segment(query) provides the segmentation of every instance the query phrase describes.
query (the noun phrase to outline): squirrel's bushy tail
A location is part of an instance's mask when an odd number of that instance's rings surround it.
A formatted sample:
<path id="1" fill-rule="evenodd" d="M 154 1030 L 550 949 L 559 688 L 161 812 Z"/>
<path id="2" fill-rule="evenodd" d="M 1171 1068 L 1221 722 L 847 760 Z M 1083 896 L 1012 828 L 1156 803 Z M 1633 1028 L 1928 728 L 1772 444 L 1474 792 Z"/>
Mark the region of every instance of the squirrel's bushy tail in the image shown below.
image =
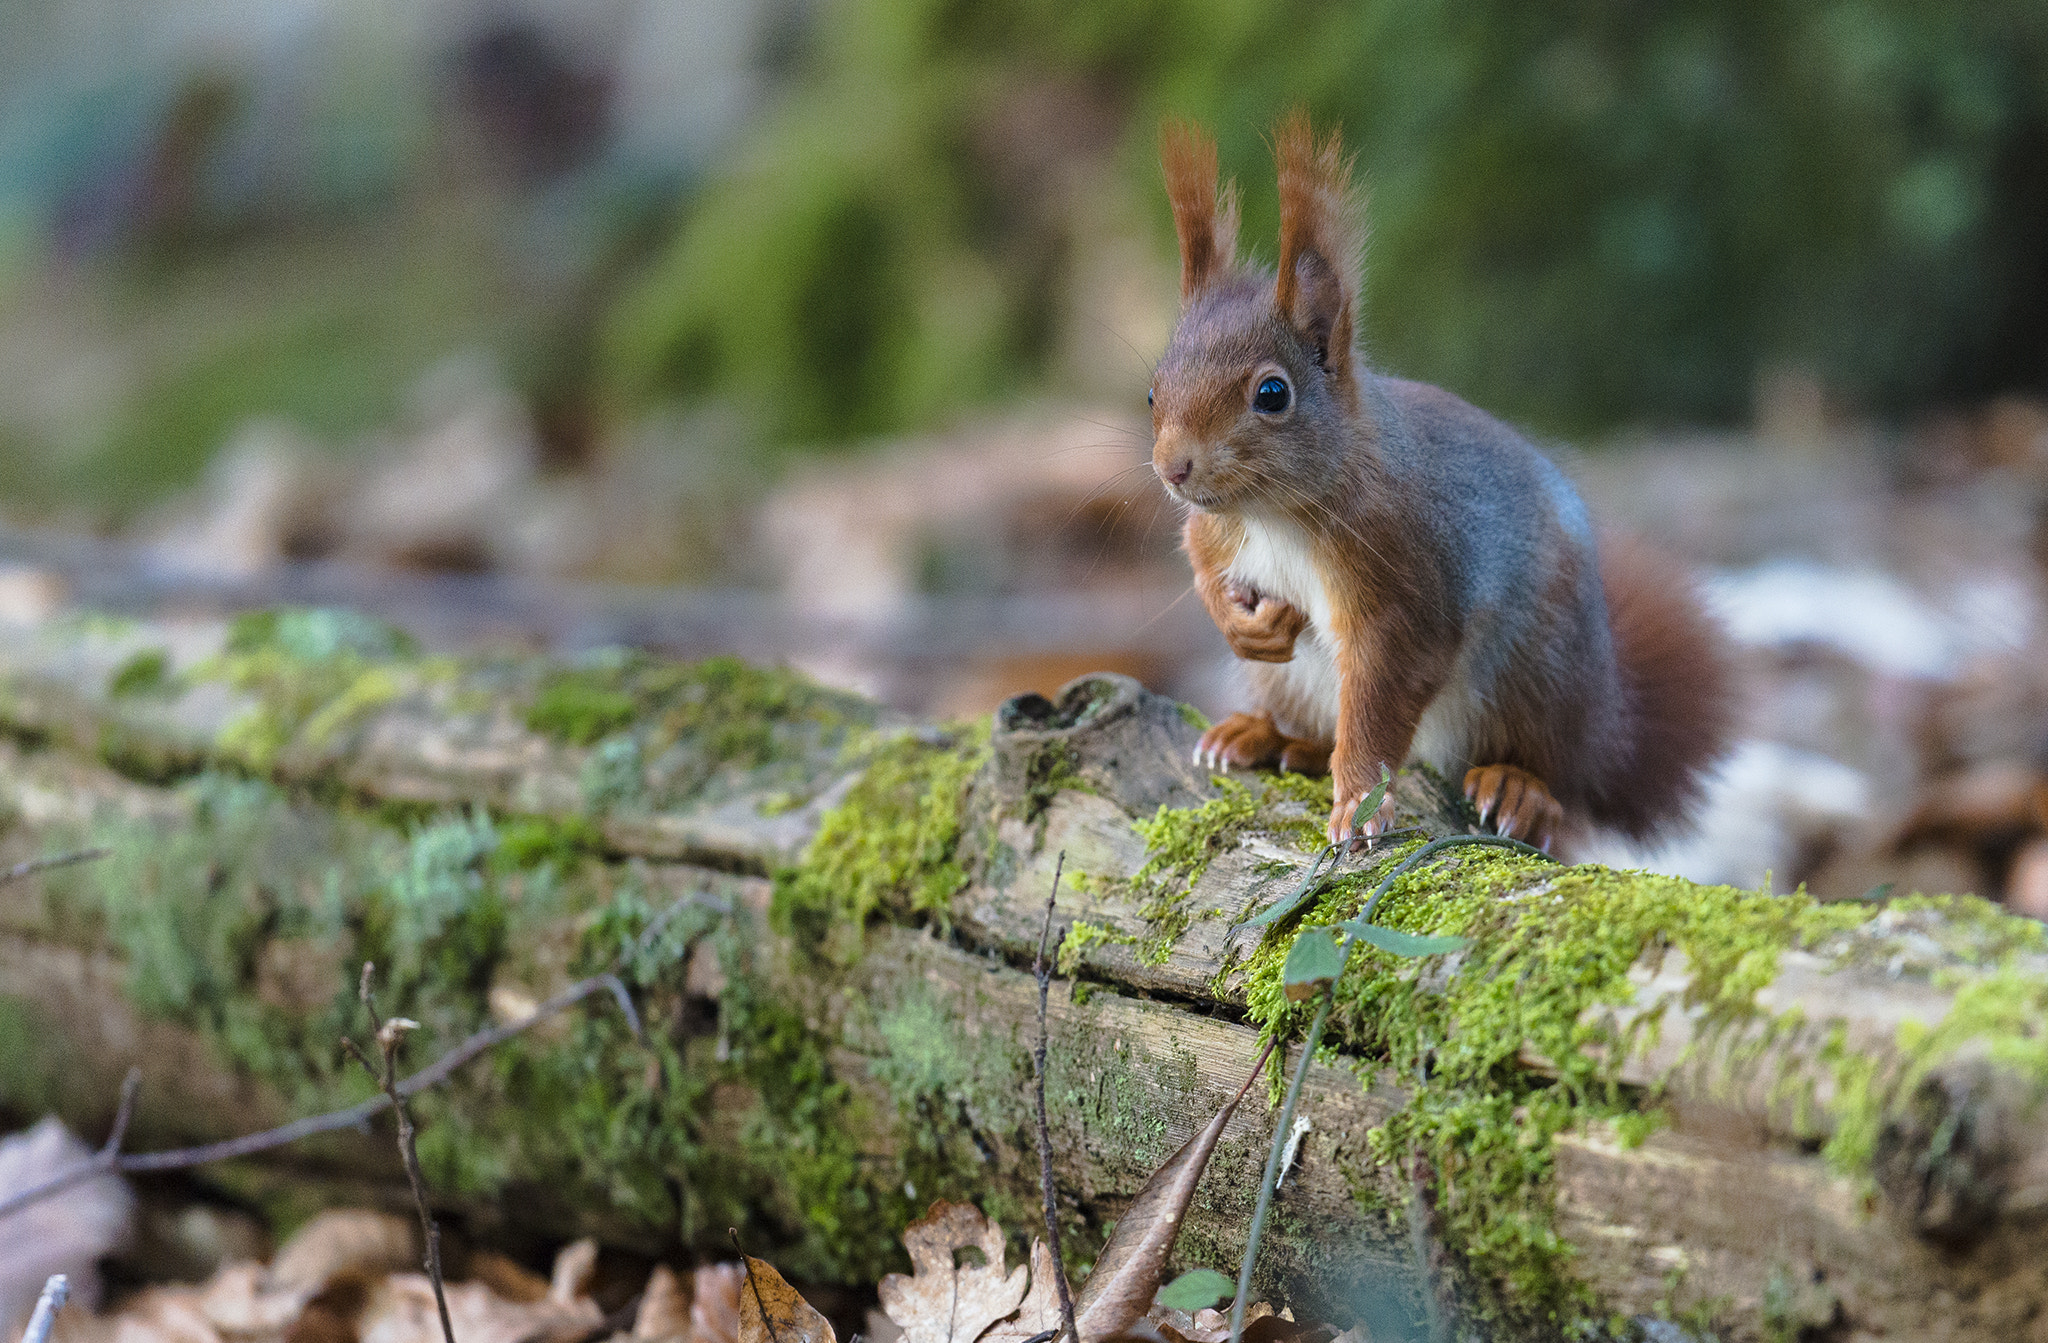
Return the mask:
<path id="1" fill-rule="evenodd" d="M 1609 534 L 1601 537 L 1601 572 L 1623 692 L 1623 715 L 1616 759 L 1587 808 L 1596 822 L 1638 841 L 1685 827 L 1703 790 L 1705 774 L 1728 749 L 1736 718 L 1736 683 L 1725 637 L 1702 605 L 1689 576 L 1677 562 L 1629 538 Z"/>

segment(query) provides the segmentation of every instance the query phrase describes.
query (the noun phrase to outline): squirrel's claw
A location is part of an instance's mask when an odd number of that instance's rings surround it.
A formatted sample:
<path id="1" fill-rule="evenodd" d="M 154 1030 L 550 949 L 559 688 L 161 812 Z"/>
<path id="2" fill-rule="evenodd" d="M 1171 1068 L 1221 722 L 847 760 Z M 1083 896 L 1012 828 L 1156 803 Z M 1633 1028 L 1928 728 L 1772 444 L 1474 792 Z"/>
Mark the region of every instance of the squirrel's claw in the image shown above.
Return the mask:
<path id="1" fill-rule="evenodd" d="M 1205 731 L 1196 748 L 1195 763 L 1218 773 L 1232 769 L 1252 769 L 1273 764 L 1281 758 L 1288 740 L 1279 732 L 1270 715 L 1237 713 L 1229 716 Z"/>
<path id="2" fill-rule="evenodd" d="M 1395 804 L 1392 795 L 1384 797 L 1378 810 L 1354 829 L 1353 818 L 1358 807 L 1365 799 L 1367 791 L 1361 790 L 1346 796 L 1339 796 L 1334 803 L 1327 831 L 1330 843 L 1356 849 L 1366 841 L 1394 828 Z"/>
<path id="3" fill-rule="evenodd" d="M 1464 781 L 1465 795 L 1475 804 L 1482 827 L 1490 822 L 1495 832 L 1549 851 L 1563 825 L 1563 809 L 1542 781 L 1525 770 L 1509 765 L 1490 765 L 1469 769 Z"/>

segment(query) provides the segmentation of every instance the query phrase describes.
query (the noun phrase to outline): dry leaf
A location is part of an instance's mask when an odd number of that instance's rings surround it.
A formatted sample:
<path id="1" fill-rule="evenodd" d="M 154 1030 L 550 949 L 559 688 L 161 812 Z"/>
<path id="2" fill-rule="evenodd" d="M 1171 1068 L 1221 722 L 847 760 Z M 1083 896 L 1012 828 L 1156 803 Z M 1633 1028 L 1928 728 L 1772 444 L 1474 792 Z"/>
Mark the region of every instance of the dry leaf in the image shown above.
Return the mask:
<path id="1" fill-rule="evenodd" d="M 1097 1343 L 1128 1332 L 1147 1316 L 1159 1287 L 1184 1215 L 1223 1129 L 1257 1076 L 1257 1071 L 1196 1135 L 1152 1175 L 1125 1212 L 1076 1300 L 1076 1329 L 1082 1343 Z"/>
<path id="2" fill-rule="evenodd" d="M 87 1308 L 99 1299 L 98 1261 L 128 1237 L 134 1200 L 124 1179 L 108 1172 L 73 1187 L 62 1196 L 31 1205 L 0 1219 L 0 1337 L 15 1339 L 33 1309 L 48 1274 L 62 1272 L 69 1277 L 72 1299 Z M 0 1138 L 0 1198 L 17 1193 L 90 1159 L 93 1152 L 52 1115 L 24 1132 Z"/>
<path id="3" fill-rule="evenodd" d="M 940 1202 L 933 1203 L 925 1218 L 906 1227 L 903 1238 L 914 1267 L 914 1275 L 890 1274 L 880 1282 L 879 1293 L 883 1309 L 905 1332 L 905 1343 L 972 1343 L 994 1323 L 1015 1311 L 1024 1298 L 1030 1273 L 1024 1264 L 1006 1275 L 1004 1268 L 1004 1235 L 1001 1227 L 971 1205 Z M 978 1248 L 986 1260 L 982 1266 L 955 1263 L 955 1250 L 964 1247 Z"/>
<path id="4" fill-rule="evenodd" d="M 636 1340 L 680 1339 L 686 1337 L 690 1330 L 690 1302 L 674 1272 L 667 1265 L 656 1265 L 643 1289 L 630 1336 Z"/>
<path id="5" fill-rule="evenodd" d="M 1032 1245 L 1030 1288 L 1014 1316 L 998 1323 L 982 1338 L 981 1343 L 1020 1343 L 1050 1330 L 1058 1330 L 1062 1324 L 1060 1300 L 1052 1256 L 1042 1239 L 1035 1238 Z"/>
<path id="6" fill-rule="evenodd" d="M 190 1287 L 146 1290 L 118 1315 L 113 1338 L 115 1343 L 222 1343 L 221 1335 L 199 1307 L 199 1291 Z"/>
<path id="7" fill-rule="evenodd" d="M 311 1299 L 284 1333 L 283 1343 L 358 1343 L 358 1324 L 373 1291 L 373 1282 L 359 1275 L 348 1274 L 337 1278 Z"/>
<path id="8" fill-rule="evenodd" d="M 510 1258 L 492 1251 L 478 1250 L 467 1255 L 464 1278 L 487 1286 L 498 1295 L 516 1303 L 529 1304 L 546 1298 L 551 1287 L 548 1281 Z"/>
<path id="9" fill-rule="evenodd" d="M 702 1267 L 695 1271 L 693 1297 L 690 1308 L 691 1343 L 738 1343 L 740 1322 L 740 1298 L 746 1279 L 745 1268 L 736 1262 Z"/>
<path id="10" fill-rule="evenodd" d="M 836 1343 L 836 1335 L 828 1320 L 804 1300 L 767 1261 L 747 1256 L 745 1282 L 738 1294 L 739 1302 L 737 1343 Z"/>
<path id="11" fill-rule="evenodd" d="M 418 1244 L 418 1225 L 415 1219 L 369 1210 L 331 1210 L 317 1214 L 281 1247 L 271 1262 L 268 1277 L 272 1289 L 300 1292 L 303 1299 L 317 1292 L 342 1273 L 353 1273 L 370 1276 L 416 1268 L 421 1260 Z"/>
<path id="12" fill-rule="evenodd" d="M 603 1311 L 586 1296 L 567 1304 L 551 1299 L 525 1305 L 503 1299 L 480 1283 L 447 1284 L 444 1289 L 457 1343 L 520 1343 L 528 1339 L 594 1330 L 603 1323 Z M 358 1324 L 361 1343 L 443 1343 L 431 1282 L 422 1273 L 391 1274 L 376 1286 Z"/>
<path id="13" fill-rule="evenodd" d="M 197 1305 L 213 1326 L 225 1334 L 265 1334 L 282 1332 L 298 1317 L 306 1299 L 298 1292 L 270 1290 L 263 1268 L 252 1261 L 224 1265 L 199 1291 Z"/>
<path id="14" fill-rule="evenodd" d="M 549 1299 L 557 1305 L 569 1305 L 587 1296 L 596 1271 L 599 1249 L 594 1239 L 584 1238 L 572 1243 L 559 1252 L 554 1263 L 548 1294 Z"/>

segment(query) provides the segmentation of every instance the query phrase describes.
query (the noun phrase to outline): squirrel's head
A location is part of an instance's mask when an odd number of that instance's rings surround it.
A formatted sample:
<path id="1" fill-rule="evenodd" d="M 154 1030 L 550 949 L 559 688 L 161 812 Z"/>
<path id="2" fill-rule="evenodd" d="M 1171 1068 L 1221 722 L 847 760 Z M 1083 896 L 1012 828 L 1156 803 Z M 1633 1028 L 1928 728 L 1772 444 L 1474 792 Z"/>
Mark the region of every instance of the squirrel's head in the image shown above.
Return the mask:
<path id="1" fill-rule="evenodd" d="M 1216 143 L 1196 127 L 1170 122 L 1161 133 L 1162 162 L 1180 243 L 1182 316 L 1155 373 L 1151 393 L 1155 470 L 1171 494 L 1204 510 L 1234 512 L 1259 503 L 1310 505 L 1337 470 L 1357 425 L 1359 364 L 1353 346 L 1361 229 L 1350 186 L 1350 167 L 1335 133 L 1316 144 L 1305 112 L 1295 112 L 1275 134 L 1281 220 L 1279 264 L 1276 276 L 1236 264 L 1237 204 L 1233 185 L 1218 186 Z"/>

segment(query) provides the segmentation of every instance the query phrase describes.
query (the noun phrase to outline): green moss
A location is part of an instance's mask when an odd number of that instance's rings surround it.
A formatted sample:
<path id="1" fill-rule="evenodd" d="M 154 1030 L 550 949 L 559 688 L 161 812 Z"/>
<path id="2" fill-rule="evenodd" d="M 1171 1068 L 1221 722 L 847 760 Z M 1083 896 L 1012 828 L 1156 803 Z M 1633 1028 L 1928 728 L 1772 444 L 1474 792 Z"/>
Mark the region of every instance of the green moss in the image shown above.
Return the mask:
<path id="1" fill-rule="evenodd" d="M 280 608 L 246 614 L 232 622 L 222 653 L 193 669 L 194 680 L 219 680 L 255 699 L 253 706 L 223 729 L 215 746 L 218 756 L 261 774 L 269 771 L 282 750 L 297 741 L 318 749 L 364 713 L 397 697 L 403 689 L 394 669 L 417 660 L 417 649 L 411 638 L 395 628 L 348 610 Z"/>
<path id="2" fill-rule="evenodd" d="M 1190 726 L 1198 730 L 1205 730 L 1210 727 L 1211 723 L 1207 716 L 1194 706 L 1186 703 L 1179 703 L 1176 707 L 1181 718 Z"/>
<path id="3" fill-rule="evenodd" d="M 111 698 L 151 697 L 166 694 L 173 688 L 168 674 L 169 660 L 167 651 L 161 648 L 148 648 L 134 654 L 119 665 L 109 677 L 107 692 Z"/>
<path id="4" fill-rule="evenodd" d="M 1084 963 L 1087 953 L 1095 947 L 1109 945 L 1138 945 L 1139 939 L 1135 936 L 1083 920 L 1076 920 L 1069 927 L 1057 949 L 1056 964 L 1059 974 L 1071 977 Z"/>
<path id="5" fill-rule="evenodd" d="M 962 830 L 962 808 L 967 785 L 988 756 L 988 726 L 962 728 L 959 741 L 935 746 L 911 734 L 899 734 L 875 746 L 858 781 L 839 805 L 827 813 L 798 866 L 777 873 L 772 909 L 777 928 L 795 934 L 803 945 L 836 956 L 850 955 L 868 918 L 885 906 L 905 915 L 925 914 L 943 919 L 949 900 L 969 879 L 955 852 Z"/>
<path id="6" fill-rule="evenodd" d="M 756 668 L 730 657 L 683 664 L 636 652 L 606 650 L 576 667 L 555 671 L 543 679 L 524 715 L 529 728 L 569 744 L 596 748 L 583 770 L 584 803 L 593 811 L 678 806 L 707 792 L 740 785 L 778 797 L 787 805 L 798 806 L 818 784 L 816 775 L 874 722 L 875 707 L 856 697 L 824 688 L 788 670 Z"/>
<path id="7" fill-rule="evenodd" d="M 565 866 L 581 857 L 602 854 L 603 836 L 592 822 L 581 816 L 562 817 L 523 816 L 502 821 L 498 828 L 498 843 L 493 859 L 500 870 L 525 870 L 550 864 Z"/>
<path id="8" fill-rule="evenodd" d="M 634 697 L 599 680 L 593 673 L 585 671 L 563 671 L 547 677 L 524 718 L 529 729 L 580 746 L 589 746 L 605 736 L 632 724 L 640 708 Z"/>
<path id="9" fill-rule="evenodd" d="M 1562 869 L 1498 850 L 1465 850 L 1403 877 L 1388 894 L 1375 921 L 1408 932 L 1470 937 L 1473 947 L 1452 959 L 1403 960 L 1364 946 L 1355 951 L 1336 991 L 1331 1037 L 1409 1090 L 1408 1103 L 1370 1136 L 1371 1153 L 1382 1163 L 1420 1161 L 1433 1178 L 1439 1224 L 1492 1290 L 1486 1307 L 1496 1315 L 1553 1328 L 1596 1308 L 1570 1270 L 1570 1249 L 1555 1231 L 1552 1143 L 1559 1132 L 1609 1122 L 1637 1141 L 1656 1123 L 1656 1113 L 1615 1081 L 1616 1065 L 1650 1023 L 1638 1022 L 1620 1037 L 1595 1008 L 1633 1000 L 1629 969 L 1663 947 L 1683 952 L 1693 970 L 1688 1005 L 1704 1008 L 1705 1026 L 1755 1018 L 1754 992 L 1773 978 L 1783 949 L 1816 945 L 1871 917 L 1868 907 L 1820 905 L 1801 894 L 1783 897 L 1597 868 Z M 1247 963 L 1248 1008 L 1268 1033 L 1296 1031 L 1310 1005 L 1287 1002 L 1279 975 L 1293 929 L 1271 935 Z M 1297 926 L 1335 922 L 1355 913 L 1369 883 L 1414 846 L 1400 846 L 1362 872 L 1339 878 Z M 1530 1073 L 1518 1060 L 1530 1049 L 1554 1063 L 1554 1080 Z"/>

